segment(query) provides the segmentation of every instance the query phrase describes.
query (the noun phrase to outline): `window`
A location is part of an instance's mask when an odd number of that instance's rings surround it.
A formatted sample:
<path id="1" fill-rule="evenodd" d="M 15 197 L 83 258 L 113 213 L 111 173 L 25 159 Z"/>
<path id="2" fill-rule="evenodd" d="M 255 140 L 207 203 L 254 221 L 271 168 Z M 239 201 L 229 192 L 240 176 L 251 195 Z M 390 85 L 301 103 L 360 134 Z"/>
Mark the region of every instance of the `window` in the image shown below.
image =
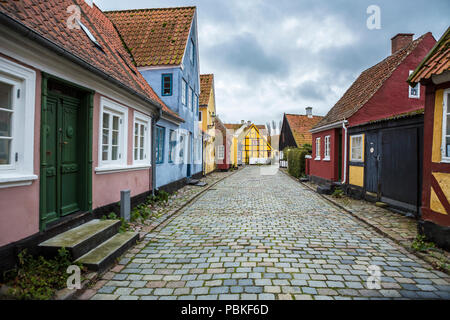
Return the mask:
<path id="1" fill-rule="evenodd" d="M 443 113 L 444 111 L 443 120 L 443 139 L 442 143 L 443 147 L 442 148 L 443 160 L 446 162 L 450 162 L 450 90 L 446 90 L 444 93 L 444 98 Z"/>
<path id="2" fill-rule="evenodd" d="M 185 136 L 184 134 L 180 134 L 179 149 L 179 160 L 180 164 L 184 163 L 185 161 L 184 162 L 185 151 L 184 153 L 185 147 Z"/>
<path id="3" fill-rule="evenodd" d="M 185 106 L 186 106 L 186 102 L 187 88 L 187 83 L 183 78 L 182 80 L 182 105 Z"/>
<path id="4" fill-rule="evenodd" d="M 193 92 L 191 88 L 189 86 L 188 93 L 188 107 L 192 109 L 193 101 L 192 103 L 193 98 L 192 100 L 193 96 Z"/>
<path id="5" fill-rule="evenodd" d="M 200 136 L 195 139 L 195 164 L 201 164 L 202 162 L 202 137 Z"/>
<path id="6" fill-rule="evenodd" d="M 199 111 L 199 114 L 198 121 L 200 121 L 201 123 L 202 119 L 202 111 Z"/>
<path id="7" fill-rule="evenodd" d="M 330 160 L 330 150 L 331 140 L 331 136 L 326 136 L 325 139 L 325 145 L 324 156 L 324 160 Z"/>
<path id="8" fill-rule="evenodd" d="M 409 86 L 409 98 L 415 98 L 419 99 L 420 97 L 420 85 L 418 82 L 417 85 L 414 87 Z M 409 71 L 409 75 L 410 75 L 415 71 L 411 70 Z"/>
<path id="9" fill-rule="evenodd" d="M 90 31 L 81 21 L 77 19 L 77 21 L 82 29 L 86 34 L 88 37 L 98 48 L 102 49 L 101 45 L 99 43 L 92 33 Z"/>
<path id="10" fill-rule="evenodd" d="M 191 38 L 191 43 L 190 58 L 191 63 L 193 66 L 195 59 L 195 45 L 193 40 Z"/>
<path id="11" fill-rule="evenodd" d="M 351 156 L 350 161 L 361 162 L 363 162 L 363 135 L 358 135 L 356 136 L 351 136 Z"/>
<path id="12" fill-rule="evenodd" d="M 218 145 L 218 160 L 224 160 L 225 156 L 225 149 L 224 145 L 220 145 L 219 147 Z"/>
<path id="13" fill-rule="evenodd" d="M 320 154 L 320 144 L 321 138 L 316 138 L 316 156 L 315 160 L 319 160 L 321 159 Z"/>
<path id="14" fill-rule="evenodd" d="M 134 134 L 133 155 L 134 163 L 139 164 L 151 164 L 151 131 L 150 118 L 142 114 L 135 112 L 134 119 Z"/>
<path id="15" fill-rule="evenodd" d="M 127 159 L 126 148 L 127 142 L 127 119 L 128 112 L 127 108 L 120 105 L 106 98 L 102 98 L 101 103 L 100 144 L 100 166 L 120 165 L 125 167 Z"/>
<path id="16" fill-rule="evenodd" d="M 173 163 L 175 160 L 176 153 L 177 136 L 176 131 L 172 130 L 170 130 L 169 143 L 169 156 L 168 154 L 169 160 L 168 158 L 169 163 Z"/>
<path id="17" fill-rule="evenodd" d="M 158 164 L 162 164 L 164 161 L 164 153 L 165 133 L 165 128 L 157 126 L 156 131 L 156 163 Z"/>
<path id="18" fill-rule="evenodd" d="M 38 178 L 34 173 L 33 163 L 34 161 L 34 129 L 36 75 L 34 71 L 0 57 L 0 188 L 7 187 L 28 185 Z"/>
<path id="19" fill-rule="evenodd" d="M 162 77 L 162 96 L 172 96 L 173 84 L 172 82 L 173 76 L 172 74 L 163 74 Z"/>
<path id="20" fill-rule="evenodd" d="M 193 98 L 194 104 L 194 109 L 196 114 L 198 115 L 198 110 L 199 112 L 198 107 L 198 97 L 194 92 L 194 100 Z"/>

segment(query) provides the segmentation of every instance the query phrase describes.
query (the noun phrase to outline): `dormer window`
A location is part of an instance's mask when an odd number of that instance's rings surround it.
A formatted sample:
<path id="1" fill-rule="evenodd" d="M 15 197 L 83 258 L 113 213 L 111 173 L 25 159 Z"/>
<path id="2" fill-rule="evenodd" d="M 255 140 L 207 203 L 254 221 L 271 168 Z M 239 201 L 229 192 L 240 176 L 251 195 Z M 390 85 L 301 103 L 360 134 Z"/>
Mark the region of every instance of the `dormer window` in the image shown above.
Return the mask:
<path id="1" fill-rule="evenodd" d="M 173 77 L 172 74 L 163 74 L 162 77 L 162 95 L 165 96 L 172 96 L 172 90 L 173 86 L 172 81 Z"/>
<path id="2" fill-rule="evenodd" d="M 420 85 L 418 82 L 417 85 L 415 87 L 409 86 L 409 98 L 414 98 L 419 99 L 420 97 Z M 409 71 L 409 75 L 410 75 L 415 71 L 411 70 Z"/>

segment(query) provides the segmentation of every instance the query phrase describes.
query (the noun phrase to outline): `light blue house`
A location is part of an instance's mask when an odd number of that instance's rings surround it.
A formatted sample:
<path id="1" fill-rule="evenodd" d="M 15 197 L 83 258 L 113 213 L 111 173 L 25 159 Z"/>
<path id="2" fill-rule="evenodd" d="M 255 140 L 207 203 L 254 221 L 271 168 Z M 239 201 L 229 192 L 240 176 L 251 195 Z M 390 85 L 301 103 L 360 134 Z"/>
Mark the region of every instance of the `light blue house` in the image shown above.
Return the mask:
<path id="1" fill-rule="evenodd" d="M 157 188 L 175 189 L 185 183 L 187 178 L 192 177 L 196 178 L 202 176 L 202 137 L 198 122 L 199 113 L 198 104 L 200 92 L 200 81 L 197 20 L 197 11 L 195 7 L 131 10 L 108 12 L 108 16 L 120 32 L 142 75 L 172 112 L 163 112 L 154 129 L 156 154 L 155 158 Z"/>

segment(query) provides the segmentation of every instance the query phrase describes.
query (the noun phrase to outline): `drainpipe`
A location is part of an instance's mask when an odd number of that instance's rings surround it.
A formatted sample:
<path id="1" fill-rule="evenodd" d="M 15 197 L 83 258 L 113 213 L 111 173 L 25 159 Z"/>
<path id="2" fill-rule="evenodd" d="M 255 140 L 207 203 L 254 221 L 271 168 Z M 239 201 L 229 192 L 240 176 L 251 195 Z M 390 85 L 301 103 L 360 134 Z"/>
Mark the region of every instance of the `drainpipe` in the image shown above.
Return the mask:
<path id="1" fill-rule="evenodd" d="M 156 124 L 160 119 L 162 115 L 162 109 L 158 109 L 158 113 L 156 116 L 152 117 L 152 152 L 151 156 L 152 170 L 152 195 L 155 196 L 156 182 L 156 166 L 157 168 L 156 161 Z"/>
<path id="2" fill-rule="evenodd" d="M 342 126 L 345 132 L 345 136 L 344 137 L 345 141 L 344 146 L 345 144 L 344 151 L 344 172 L 342 184 L 346 184 L 347 170 L 347 137 L 348 133 L 346 125 L 348 122 L 347 120 L 344 120 Z"/>

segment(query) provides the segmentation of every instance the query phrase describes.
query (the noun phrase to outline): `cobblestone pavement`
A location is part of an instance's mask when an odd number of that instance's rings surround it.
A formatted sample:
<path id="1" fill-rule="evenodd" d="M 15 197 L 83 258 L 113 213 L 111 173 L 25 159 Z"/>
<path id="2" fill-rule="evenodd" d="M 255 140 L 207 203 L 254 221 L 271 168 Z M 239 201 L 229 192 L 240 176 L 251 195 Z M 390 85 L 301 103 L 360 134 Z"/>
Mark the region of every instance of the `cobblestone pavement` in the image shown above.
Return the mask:
<path id="1" fill-rule="evenodd" d="M 433 270 L 430 266 L 392 241 L 376 233 L 364 224 L 280 172 L 273 176 L 260 176 L 260 167 L 247 167 L 219 183 L 186 208 L 167 225 L 148 234 L 143 242 L 125 256 L 117 266 L 103 277 L 92 290 L 97 290 L 91 299 L 165 299 L 208 299 L 244 299 L 248 300 L 265 299 L 394 299 L 403 298 L 426 299 L 450 299 L 450 281 L 445 273 Z M 378 265 L 381 269 L 381 290 L 367 289 L 368 265 Z"/>

